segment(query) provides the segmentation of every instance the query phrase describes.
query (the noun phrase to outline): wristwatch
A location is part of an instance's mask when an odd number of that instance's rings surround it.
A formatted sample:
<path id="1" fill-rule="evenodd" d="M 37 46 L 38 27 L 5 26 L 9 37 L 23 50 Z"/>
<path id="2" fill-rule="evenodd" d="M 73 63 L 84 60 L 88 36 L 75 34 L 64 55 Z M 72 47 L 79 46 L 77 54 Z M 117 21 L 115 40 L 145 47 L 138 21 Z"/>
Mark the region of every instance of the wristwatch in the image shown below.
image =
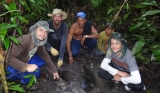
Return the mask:
<path id="1" fill-rule="evenodd" d="M 88 37 L 88 35 L 85 35 L 85 37 Z"/>

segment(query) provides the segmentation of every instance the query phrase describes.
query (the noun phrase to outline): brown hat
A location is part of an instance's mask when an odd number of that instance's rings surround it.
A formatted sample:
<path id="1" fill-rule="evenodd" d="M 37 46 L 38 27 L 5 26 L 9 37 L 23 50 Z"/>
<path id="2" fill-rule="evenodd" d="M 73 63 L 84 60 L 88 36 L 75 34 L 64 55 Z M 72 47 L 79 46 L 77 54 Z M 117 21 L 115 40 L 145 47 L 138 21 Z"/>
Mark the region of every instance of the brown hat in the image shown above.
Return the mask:
<path id="1" fill-rule="evenodd" d="M 67 13 L 63 11 L 60 9 L 53 9 L 53 10 L 52 14 L 48 13 L 47 15 L 50 17 L 51 17 L 57 14 L 61 14 L 62 16 L 62 20 L 65 20 L 67 17 Z"/>

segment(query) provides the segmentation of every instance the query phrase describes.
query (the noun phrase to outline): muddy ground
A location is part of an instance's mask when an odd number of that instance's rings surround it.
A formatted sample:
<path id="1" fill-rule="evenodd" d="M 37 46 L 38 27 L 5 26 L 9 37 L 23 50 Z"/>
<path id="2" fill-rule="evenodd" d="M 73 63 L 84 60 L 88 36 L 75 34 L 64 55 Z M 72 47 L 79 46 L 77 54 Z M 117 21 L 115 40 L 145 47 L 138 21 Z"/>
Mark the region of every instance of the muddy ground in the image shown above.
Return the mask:
<path id="1" fill-rule="evenodd" d="M 30 91 L 30 92 L 35 93 L 160 93 L 160 64 L 155 63 L 147 64 L 148 65 L 138 63 L 139 68 L 142 76 L 142 79 L 146 87 L 146 90 L 144 91 L 138 92 L 130 91 L 126 91 L 124 87 L 124 84 L 120 83 L 116 83 L 113 81 L 108 80 L 104 80 L 98 77 L 97 75 L 97 71 L 103 58 L 103 56 L 94 56 L 92 53 L 90 60 L 87 60 L 85 56 L 86 55 L 80 54 L 75 59 L 76 62 L 72 64 L 68 63 L 67 54 L 65 57 L 64 61 L 64 65 L 59 69 L 59 73 L 61 77 L 61 80 L 55 81 L 57 80 L 53 80 L 53 78 L 51 74 L 48 74 L 47 70 L 44 70 L 48 67 L 44 66 L 42 69 L 42 74 L 40 79 L 38 79 L 38 82 L 41 86 L 42 87 L 38 90 L 34 91 Z M 56 65 L 57 59 L 57 57 L 52 57 L 52 59 Z"/>

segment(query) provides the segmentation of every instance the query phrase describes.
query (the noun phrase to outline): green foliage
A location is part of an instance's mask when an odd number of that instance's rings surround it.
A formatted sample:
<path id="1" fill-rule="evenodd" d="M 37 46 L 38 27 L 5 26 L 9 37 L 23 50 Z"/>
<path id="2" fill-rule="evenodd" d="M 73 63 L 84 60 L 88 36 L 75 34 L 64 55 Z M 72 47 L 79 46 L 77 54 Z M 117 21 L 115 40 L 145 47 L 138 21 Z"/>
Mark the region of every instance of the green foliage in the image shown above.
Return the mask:
<path id="1" fill-rule="evenodd" d="M 30 78 L 30 82 L 28 84 L 29 89 L 33 84 L 37 82 L 37 80 L 35 76 L 36 75 L 27 75 L 23 77 L 26 78 Z"/>
<path id="2" fill-rule="evenodd" d="M 128 0 L 128 1 L 123 7 L 115 23 L 114 22 L 115 27 L 115 31 L 119 31 L 119 29 L 123 27 L 123 32 L 125 36 L 125 38 L 131 38 L 129 42 L 136 42 L 134 47 L 132 50 L 133 54 L 135 55 L 138 60 L 143 61 L 147 63 L 151 61 L 149 59 L 150 57 L 149 56 L 153 54 L 158 62 L 160 62 L 160 56 L 159 51 L 157 48 L 153 48 L 151 47 L 159 42 L 160 32 L 159 33 L 160 27 L 157 25 L 160 25 L 157 21 L 158 19 L 159 21 L 160 8 L 158 4 L 155 0 L 144 0 L 136 1 Z M 117 11 L 118 11 L 124 0 L 114 1 L 110 0 L 104 1 L 106 0 L 91 0 L 92 2 L 92 7 L 97 8 L 98 8 L 98 11 L 94 13 L 96 14 L 95 17 L 98 17 L 102 22 L 104 18 L 105 19 L 105 23 L 102 24 L 105 24 L 106 22 L 110 22 L 114 17 Z M 102 15 L 105 14 L 104 16 Z"/>
<path id="3" fill-rule="evenodd" d="M 8 82 L 9 90 L 16 92 L 23 93 L 25 93 L 25 91 L 21 86 L 21 85 L 14 82 Z"/>
<path id="4" fill-rule="evenodd" d="M 137 41 L 132 50 L 133 55 L 136 55 L 142 48 L 144 46 L 145 42 L 139 41 Z"/>

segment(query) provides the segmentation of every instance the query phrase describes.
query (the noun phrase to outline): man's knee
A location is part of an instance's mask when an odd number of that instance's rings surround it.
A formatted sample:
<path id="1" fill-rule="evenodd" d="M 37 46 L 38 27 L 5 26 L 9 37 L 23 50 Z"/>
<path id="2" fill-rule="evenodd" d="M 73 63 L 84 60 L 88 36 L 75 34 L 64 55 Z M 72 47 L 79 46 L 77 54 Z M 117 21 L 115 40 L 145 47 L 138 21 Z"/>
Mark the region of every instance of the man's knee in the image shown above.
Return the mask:
<path id="1" fill-rule="evenodd" d="M 113 78 L 113 76 L 106 71 L 102 69 L 99 69 L 98 71 L 98 75 L 100 78 L 109 80 Z"/>
<path id="2" fill-rule="evenodd" d="M 72 56 L 77 56 L 79 52 L 77 51 L 72 51 Z"/>

